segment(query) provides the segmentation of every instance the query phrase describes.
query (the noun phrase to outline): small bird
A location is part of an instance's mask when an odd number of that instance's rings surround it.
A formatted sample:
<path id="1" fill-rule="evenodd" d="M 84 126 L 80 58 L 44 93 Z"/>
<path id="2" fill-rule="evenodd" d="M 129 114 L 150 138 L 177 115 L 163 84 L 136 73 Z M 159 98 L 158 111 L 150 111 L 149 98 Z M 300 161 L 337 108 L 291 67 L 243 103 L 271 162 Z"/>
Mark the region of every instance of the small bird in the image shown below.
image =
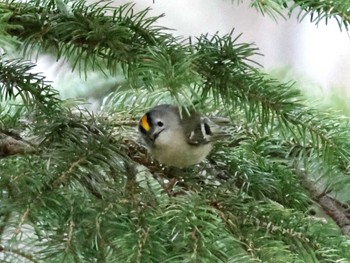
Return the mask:
<path id="1" fill-rule="evenodd" d="M 147 112 L 140 120 L 139 125 L 139 132 L 151 154 L 158 162 L 166 165 L 181 168 L 196 164 L 204 160 L 211 150 L 214 141 L 228 135 L 220 129 L 219 125 L 230 122 L 224 118 L 214 118 L 212 119 L 205 117 L 194 111 L 188 112 L 184 110 L 180 111 L 177 106 L 167 104 L 163 104 L 154 107 Z"/>

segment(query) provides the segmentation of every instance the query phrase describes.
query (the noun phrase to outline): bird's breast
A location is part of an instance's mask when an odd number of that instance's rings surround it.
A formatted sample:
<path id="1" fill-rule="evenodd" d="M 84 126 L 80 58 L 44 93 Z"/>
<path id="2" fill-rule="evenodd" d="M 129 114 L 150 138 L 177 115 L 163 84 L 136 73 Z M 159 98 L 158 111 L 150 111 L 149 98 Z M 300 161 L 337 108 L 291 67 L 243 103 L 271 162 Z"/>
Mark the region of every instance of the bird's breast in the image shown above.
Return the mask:
<path id="1" fill-rule="evenodd" d="M 161 163 L 171 166 L 180 167 L 180 168 L 196 164 L 204 160 L 211 150 L 212 146 L 211 143 L 199 145 L 191 145 L 187 143 L 187 139 L 182 132 L 170 132 L 164 131 L 157 139 L 154 145 L 151 149 L 151 153 L 156 160 Z"/>

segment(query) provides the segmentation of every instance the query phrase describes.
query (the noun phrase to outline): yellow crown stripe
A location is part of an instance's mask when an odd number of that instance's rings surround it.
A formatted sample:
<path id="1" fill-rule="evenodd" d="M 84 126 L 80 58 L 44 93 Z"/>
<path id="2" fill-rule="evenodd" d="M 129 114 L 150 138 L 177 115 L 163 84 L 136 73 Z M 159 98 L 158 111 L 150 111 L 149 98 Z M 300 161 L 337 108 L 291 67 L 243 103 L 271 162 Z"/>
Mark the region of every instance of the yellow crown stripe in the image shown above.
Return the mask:
<path id="1" fill-rule="evenodd" d="M 145 114 L 141 119 L 141 126 L 142 126 L 144 130 L 148 132 L 150 130 L 150 126 L 148 122 L 147 116 Z"/>

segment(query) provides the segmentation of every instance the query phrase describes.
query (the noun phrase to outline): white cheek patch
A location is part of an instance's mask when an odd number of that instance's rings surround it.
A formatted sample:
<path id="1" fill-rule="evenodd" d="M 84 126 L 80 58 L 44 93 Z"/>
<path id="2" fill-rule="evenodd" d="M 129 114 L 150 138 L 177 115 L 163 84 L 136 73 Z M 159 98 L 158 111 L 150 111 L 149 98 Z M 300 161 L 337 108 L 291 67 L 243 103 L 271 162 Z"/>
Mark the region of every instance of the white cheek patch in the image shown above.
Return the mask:
<path id="1" fill-rule="evenodd" d="M 198 144 L 199 143 L 198 140 L 195 140 L 193 139 L 195 135 L 195 133 L 193 130 L 188 138 L 189 142 L 190 140 L 192 144 Z"/>
<path id="2" fill-rule="evenodd" d="M 165 145 L 171 145 L 176 138 L 174 136 L 173 132 L 167 129 L 164 129 L 159 135 L 155 141 L 155 145 L 161 147 Z"/>
<path id="3" fill-rule="evenodd" d="M 195 136 L 195 132 L 193 131 L 190 133 L 189 140 L 193 140 L 194 136 Z"/>

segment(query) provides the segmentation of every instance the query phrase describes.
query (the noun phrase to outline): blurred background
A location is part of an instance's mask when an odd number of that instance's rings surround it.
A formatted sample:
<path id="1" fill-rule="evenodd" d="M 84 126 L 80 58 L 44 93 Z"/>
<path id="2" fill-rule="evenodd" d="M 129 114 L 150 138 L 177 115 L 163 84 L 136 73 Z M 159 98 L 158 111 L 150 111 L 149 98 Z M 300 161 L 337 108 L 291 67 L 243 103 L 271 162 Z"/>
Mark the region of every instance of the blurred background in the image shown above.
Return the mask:
<path id="1" fill-rule="evenodd" d="M 263 15 L 254 8 L 249 7 L 250 0 L 237 4 L 244 1 L 204 0 L 136 0 L 134 10 L 139 11 L 150 6 L 149 16 L 166 15 L 158 20 L 158 25 L 174 29 L 173 34 L 177 36 L 190 37 L 195 41 L 195 37 L 207 33 L 211 36 L 217 32 L 221 35 L 229 33 L 234 29 L 233 38 L 243 33 L 238 42 L 254 43 L 263 56 L 257 56 L 253 59 L 260 63 L 266 71 L 284 81 L 295 80 L 296 84 L 315 100 L 319 100 L 326 105 L 331 99 L 333 104 L 343 104 L 342 107 L 347 107 L 347 101 L 349 97 L 350 75 L 350 39 L 348 34 L 345 30 L 341 31 L 335 19 L 327 21 L 323 20 L 317 25 L 311 22 L 309 15 L 298 23 L 298 11 L 294 12 L 290 18 L 286 15 L 286 19 L 280 16 L 275 19 L 268 15 Z M 70 66 L 62 61 L 57 61 L 46 54 L 39 57 L 37 70 L 44 73 L 56 88 L 60 90 L 63 97 L 82 97 L 87 98 L 93 103 L 96 98 L 118 82 L 118 78 L 107 78 L 98 73 L 91 73 L 86 80 L 79 77 L 76 72 L 71 72 Z M 114 7 L 131 1 L 112 1 Z M 91 0 L 87 3 L 96 2 Z"/>

